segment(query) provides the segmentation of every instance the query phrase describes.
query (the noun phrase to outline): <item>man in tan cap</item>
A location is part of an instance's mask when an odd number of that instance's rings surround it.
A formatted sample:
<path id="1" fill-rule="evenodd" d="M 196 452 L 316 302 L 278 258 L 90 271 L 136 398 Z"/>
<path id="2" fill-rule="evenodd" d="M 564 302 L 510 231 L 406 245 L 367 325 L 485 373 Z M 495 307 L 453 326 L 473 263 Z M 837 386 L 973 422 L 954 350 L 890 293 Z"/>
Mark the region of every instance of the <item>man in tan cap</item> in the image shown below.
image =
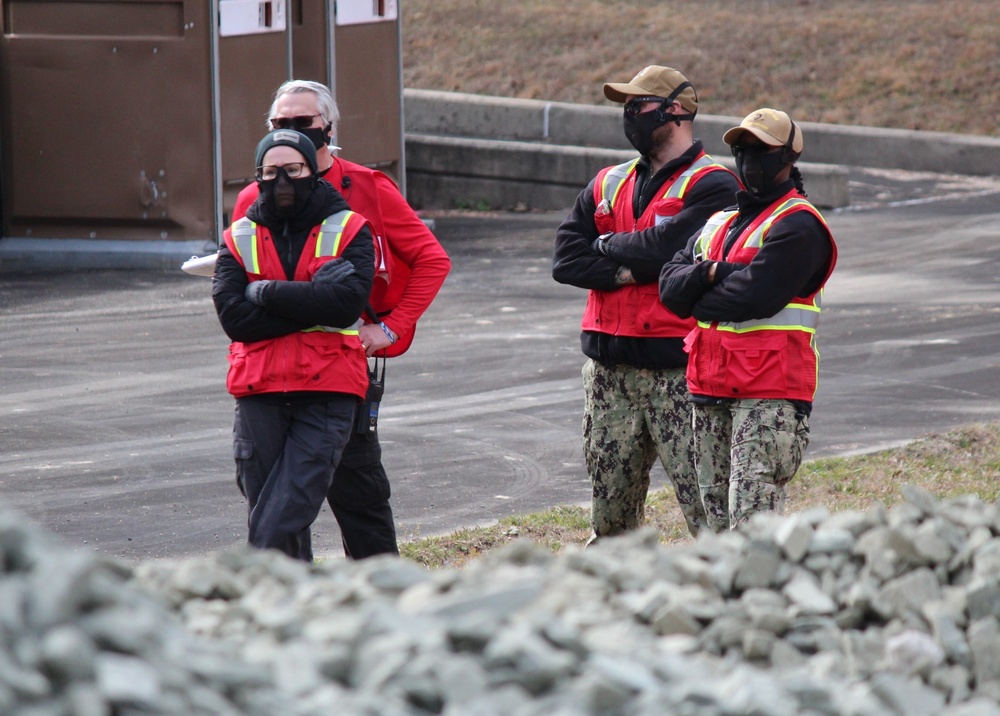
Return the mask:
<path id="1" fill-rule="evenodd" d="M 661 267 L 697 233 L 711 214 L 732 204 L 739 185 L 734 174 L 705 154 L 701 141 L 693 138 L 692 122 L 698 109 L 697 93 L 689 81 L 676 69 L 651 64 L 629 82 L 604 84 L 607 99 L 623 104 L 624 133 L 641 156 L 627 162 L 601 170 L 579 195 L 571 212 L 557 230 L 553 263 L 554 280 L 589 290 L 582 323 L 581 347 L 587 359 L 583 369 L 585 399 L 584 456 L 592 486 L 592 540 L 623 533 L 642 524 L 652 465 L 658 456 L 674 489 L 690 533 L 697 534 L 705 519 L 693 465 L 691 419 L 684 373 L 687 358 L 682 342 L 694 325 L 693 319 L 683 320 L 660 305 L 657 282 Z"/>
<path id="2" fill-rule="evenodd" d="M 764 107 L 751 113 L 723 135 L 736 157 L 737 172 L 747 189 L 737 195 L 738 208 L 713 215 L 685 249 L 663 267 L 659 284 L 662 303 L 680 316 L 697 318 L 697 326 L 688 339 L 689 357 L 687 380 L 694 408 L 695 449 L 699 483 L 709 526 L 714 532 L 732 528 L 758 511 L 782 511 L 787 485 L 798 469 L 809 440 L 809 418 L 816 389 L 819 364 L 816 335 L 823 288 L 836 265 L 837 249 L 826 221 L 807 199 L 796 163 L 805 145 L 802 131 L 785 112 Z"/>

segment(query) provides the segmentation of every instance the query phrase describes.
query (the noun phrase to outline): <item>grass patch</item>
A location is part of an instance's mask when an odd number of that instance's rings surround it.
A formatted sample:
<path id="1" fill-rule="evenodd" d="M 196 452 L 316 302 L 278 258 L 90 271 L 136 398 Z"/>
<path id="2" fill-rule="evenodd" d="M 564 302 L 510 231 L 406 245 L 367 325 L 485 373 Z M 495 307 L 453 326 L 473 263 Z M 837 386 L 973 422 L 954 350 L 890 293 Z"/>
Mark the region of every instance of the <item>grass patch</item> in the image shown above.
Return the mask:
<path id="1" fill-rule="evenodd" d="M 941 435 L 929 435 L 902 448 L 849 458 L 816 460 L 804 464 L 789 489 L 789 509 L 800 510 L 809 506 L 824 505 L 832 509 L 864 509 L 879 500 L 889 507 L 901 500 L 901 485 L 910 484 L 926 490 L 939 499 L 946 499 L 966 494 L 974 494 L 989 502 L 996 501 L 1000 495 L 1000 422 L 969 426 Z"/>
<path id="2" fill-rule="evenodd" d="M 400 556 L 431 568 L 461 566 L 490 550 L 520 539 L 526 539 L 557 552 L 570 545 L 583 545 L 590 536 L 589 509 L 575 506 L 558 506 L 542 512 L 507 517 L 488 527 L 463 529 L 447 535 L 427 538 L 400 544 Z"/>
<path id="3" fill-rule="evenodd" d="M 796 512 L 821 505 L 831 510 L 864 510 L 878 503 L 891 507 L 901 501 L 903 486 L 909 484 L 927 491 L 940 500 L 972 494 L 987 502 L 1000 500 L 1000 422 L 967 426 L 947 433 L 927 435 L 901 448 L 846 458 L 826 458 L 805 462 L 789 487 L 787 512 Z M 464 529 L 448 535 L 415 540 L 400 545 L 401 556 L 430 568 L 460 567 L 489 551 L 520 539 L 527 539 L 556 553 L 572 547 L 582 547 L 590 536 L 589 508 L 573 506 L 559 506 L 543 512 L 507 517 L 488 527 Z M 664 544 L 683 542 L 690 539 L 671 490 L 651 490 L 646 503 L 646 523 L 656 528 Z"/>

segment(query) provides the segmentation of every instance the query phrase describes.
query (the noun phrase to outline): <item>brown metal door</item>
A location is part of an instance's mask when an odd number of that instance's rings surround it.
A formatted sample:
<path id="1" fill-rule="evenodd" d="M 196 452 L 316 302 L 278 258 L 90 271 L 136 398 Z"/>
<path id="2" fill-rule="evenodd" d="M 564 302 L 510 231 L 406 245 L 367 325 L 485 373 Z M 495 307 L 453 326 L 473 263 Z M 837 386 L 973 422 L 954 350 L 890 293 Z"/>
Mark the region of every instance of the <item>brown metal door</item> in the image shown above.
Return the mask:
<path id="1" fill-rule="evenodd" d="M 253 179 L 253 148 L 266 131 L 267 112 L 277 86 L 293 77 L 332 83 L 342 114 L 338 140 L 346 159 L 381 168 L 398 180 L 402 173 L 401 92 L 399 65 L 399 25 L 393 0 L 338 0 L 338 6 L 380 14 L 388 7 L 391 15 L 339 26 L 333 17 L 332 0 L 222 0 L 0 0 L 0 215 L 2 236 L 53 238 L 217 240 L 240 190 Z"/>
<path id="2" fill-rule="evenodd" d="M 325 0 L 289 0 L 287 28 L 291 29 L 290 39 L 285 31 L 228 36 L 223 33 L 220 39 L 221 134 L 224 214 L 228 220 L 240 189 L 253 180 L 253 152 L 257 143 L 267 130 L 267 114 L 276 88 L 287 79 L 307 79 L 329 84 L 330 73 L 327 4 Z"/>
<path id="3" fill-rule="evenodd" d="M 228 222 L 236 196 L 242 188 L 254 179 L 253 155 L 256 144 L 267 131 L 267 114 L 275 89 L 289 77 L 289 27 L 284 18 L 284 0 L 277 0 L 273 3 L 241 0 L 220 0 L 219 77 L 221 164 L 224 221 Z M 250 11 L 248 19 L 236 14 L 228 16 L 225 11 L 228 6 L 243 7 Z M 263 8 L 269 8 L 274 15 L 281 13 L 281 20 L 267 27 Z"/>
<path id="4" fill-rule="evenodd" d="M 212 95 L 210 77 L 210 26 L 206 0 L 0 0 L 2 28 L 0 43 L 0 123 L 2 127 L 4 235 L 27 237 L 163 239 L 207 238 L 214 235 Z"/>
<path id="5" fill-rule="evenodd" d="M 329 85 L 332 65 L 330 56 L 328 31 L 331 24 L 328 19 L 327 1 L 323 0 L 291 0 L 291 8 L 293 47 L 293 60 L 290 78 L 310 80 Z"/>
<path id="6" fill-rule="evenodd" d="M 341 156 L 357 163 L 376 167 L 393 177 L 399 184 L 402 174 L 402 139 L 401 116 L 402 88 L 399 49 L 399 20 L 350 24 L 337 24 L 335 42 L 336 93 L 341 119 L 337 144 L 342 147 Z M 369 7 L 373 0 L 366 0 Z"/>

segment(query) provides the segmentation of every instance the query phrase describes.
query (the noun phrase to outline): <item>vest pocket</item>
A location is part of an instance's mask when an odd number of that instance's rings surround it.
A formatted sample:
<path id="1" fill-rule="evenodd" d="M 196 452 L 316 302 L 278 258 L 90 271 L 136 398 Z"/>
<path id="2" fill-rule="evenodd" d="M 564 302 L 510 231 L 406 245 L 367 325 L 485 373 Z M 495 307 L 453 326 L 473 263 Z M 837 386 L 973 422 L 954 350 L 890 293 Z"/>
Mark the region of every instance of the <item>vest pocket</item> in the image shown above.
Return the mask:
<path id="1" fill-rule="evenodd" d="M 611 232 L 615 231 L 615 221 L 613 213 L 604 213 L 602 214 L 595 214 L 594 219 L 597 230 L 599 234 Z"/>
<path id="2" fill-rule="evenodd" d="M 779 394 L 788 388 L 787 357 L 788 344 L 787 335 L 780 331 L 755 331 L 747 334 L 721 332 L 721 344 L 725 358 L 725 377 L 726 397 L 741 397 L 745 395 L 770 395 Z"/>
<path id="3" fill-rule="evenodd" d="M 327 357 L 340 357 L 356 347 L 360 351 L 360 338 L 356 335 L 343 334 L 338 332 L 317 330 L 299 333 L 299 339 L 304 347 L 320 356 Z M 352 340 L 357 346 L 351 345 Z"/>
<path id="4" fill-rule="evenodd" d="M 684 203 L 682 199 L 674 197 L 670 197 L 661 199 L 654 204 L 654 219 L 655 225 L 659 225 L 668 222 L 682 210 Z"/>
<path id="5" fill-rule="evenodd" d="M 340 365 L 347 360 L 348 350 L 346 342 L 353 340 L 358 343 L 358 349 L 360 350 L 359 338 L 335 333 L 329 333 L 324 331 L 303 332 L 298 337 L 304 349 L 296 352 L 296 364 L 293 368 L 297 380 L 318 381 L 322 379 L 325 371 L 338 370 Z"/>
<path id="6" fill-rule="evenodd" d="M 672 320 L 672 316 L 661 303 L 659 293 L 659 287 L 657 281 L 649 284 L 642 284 L 637 287 L 638 297 L 638 309 L 636 315 L 636 328 L 640 333 L 645 332 L 658 333 L 664 329 L 676 324 L 679 319 Z M 677 337 L 683 336 L 683 331 L 677 330 Z"/>
<path id="7" fill-rule="evenodd" d="M 231 393 L 238 395 L 260 391 L 264 387 L 266 380 L 265 370 L 273 364 L 271 341 L 261 341 L 248 344 L 232 344 L 228 358 L 230 367 L 227 379 L 227 387 Z"/>
<path id="8" fill-rule="evenodd" d="M 368 382 L 367 362 L 358 336 L 317 331 L 298 334 L 303 348 L 297 355 L 297 364 L 294 368 L 297 380 L 308 389 L 352 393 L 359 391 L 363 395 L 367 388 Z"/>

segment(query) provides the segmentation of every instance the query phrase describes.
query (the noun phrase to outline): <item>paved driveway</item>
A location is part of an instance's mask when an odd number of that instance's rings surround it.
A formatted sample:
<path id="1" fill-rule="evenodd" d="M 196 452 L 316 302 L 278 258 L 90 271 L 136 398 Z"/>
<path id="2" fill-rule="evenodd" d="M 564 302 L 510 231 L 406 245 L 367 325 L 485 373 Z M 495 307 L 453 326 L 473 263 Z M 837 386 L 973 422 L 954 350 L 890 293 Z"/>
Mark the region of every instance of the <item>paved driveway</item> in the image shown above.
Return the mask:
<path id="1" fill-rule="evenodd" d="M 0 498 L 76 544 L 135 560 L 197 553 L 244 541 L 245 507 L 235 485 L 230 443 L 233 400 L 224 390 L 226 344 L 209 297 L 210 281 L 177 273 L 89 272 L 0 277 Z M 403 538 L 444 532 L 558 504 L 585 503 L 590 497 L 580 449 L 581 398 L 578 329 L 585 294 L 550 280 L 551 239 L 562 212 L 544 214 L 444 215 L 435 217 L 436 231 L 453 258 L 454 271 L 420 327 L 411 352 L 390 363 L 380 424 L 400 532 Z M 840 264 L 830 283 L 820 333 L 822 364 L 809 458 L 869 451 L 972 422 L 1000 419 L 1000 183 L 990 180 L 867 172 L 854 177 L 855 208 L 827 215 L 840 247 Z M 315 525 L 317 554 L 339 552 L 339 535 L 326 509 Z"/>

